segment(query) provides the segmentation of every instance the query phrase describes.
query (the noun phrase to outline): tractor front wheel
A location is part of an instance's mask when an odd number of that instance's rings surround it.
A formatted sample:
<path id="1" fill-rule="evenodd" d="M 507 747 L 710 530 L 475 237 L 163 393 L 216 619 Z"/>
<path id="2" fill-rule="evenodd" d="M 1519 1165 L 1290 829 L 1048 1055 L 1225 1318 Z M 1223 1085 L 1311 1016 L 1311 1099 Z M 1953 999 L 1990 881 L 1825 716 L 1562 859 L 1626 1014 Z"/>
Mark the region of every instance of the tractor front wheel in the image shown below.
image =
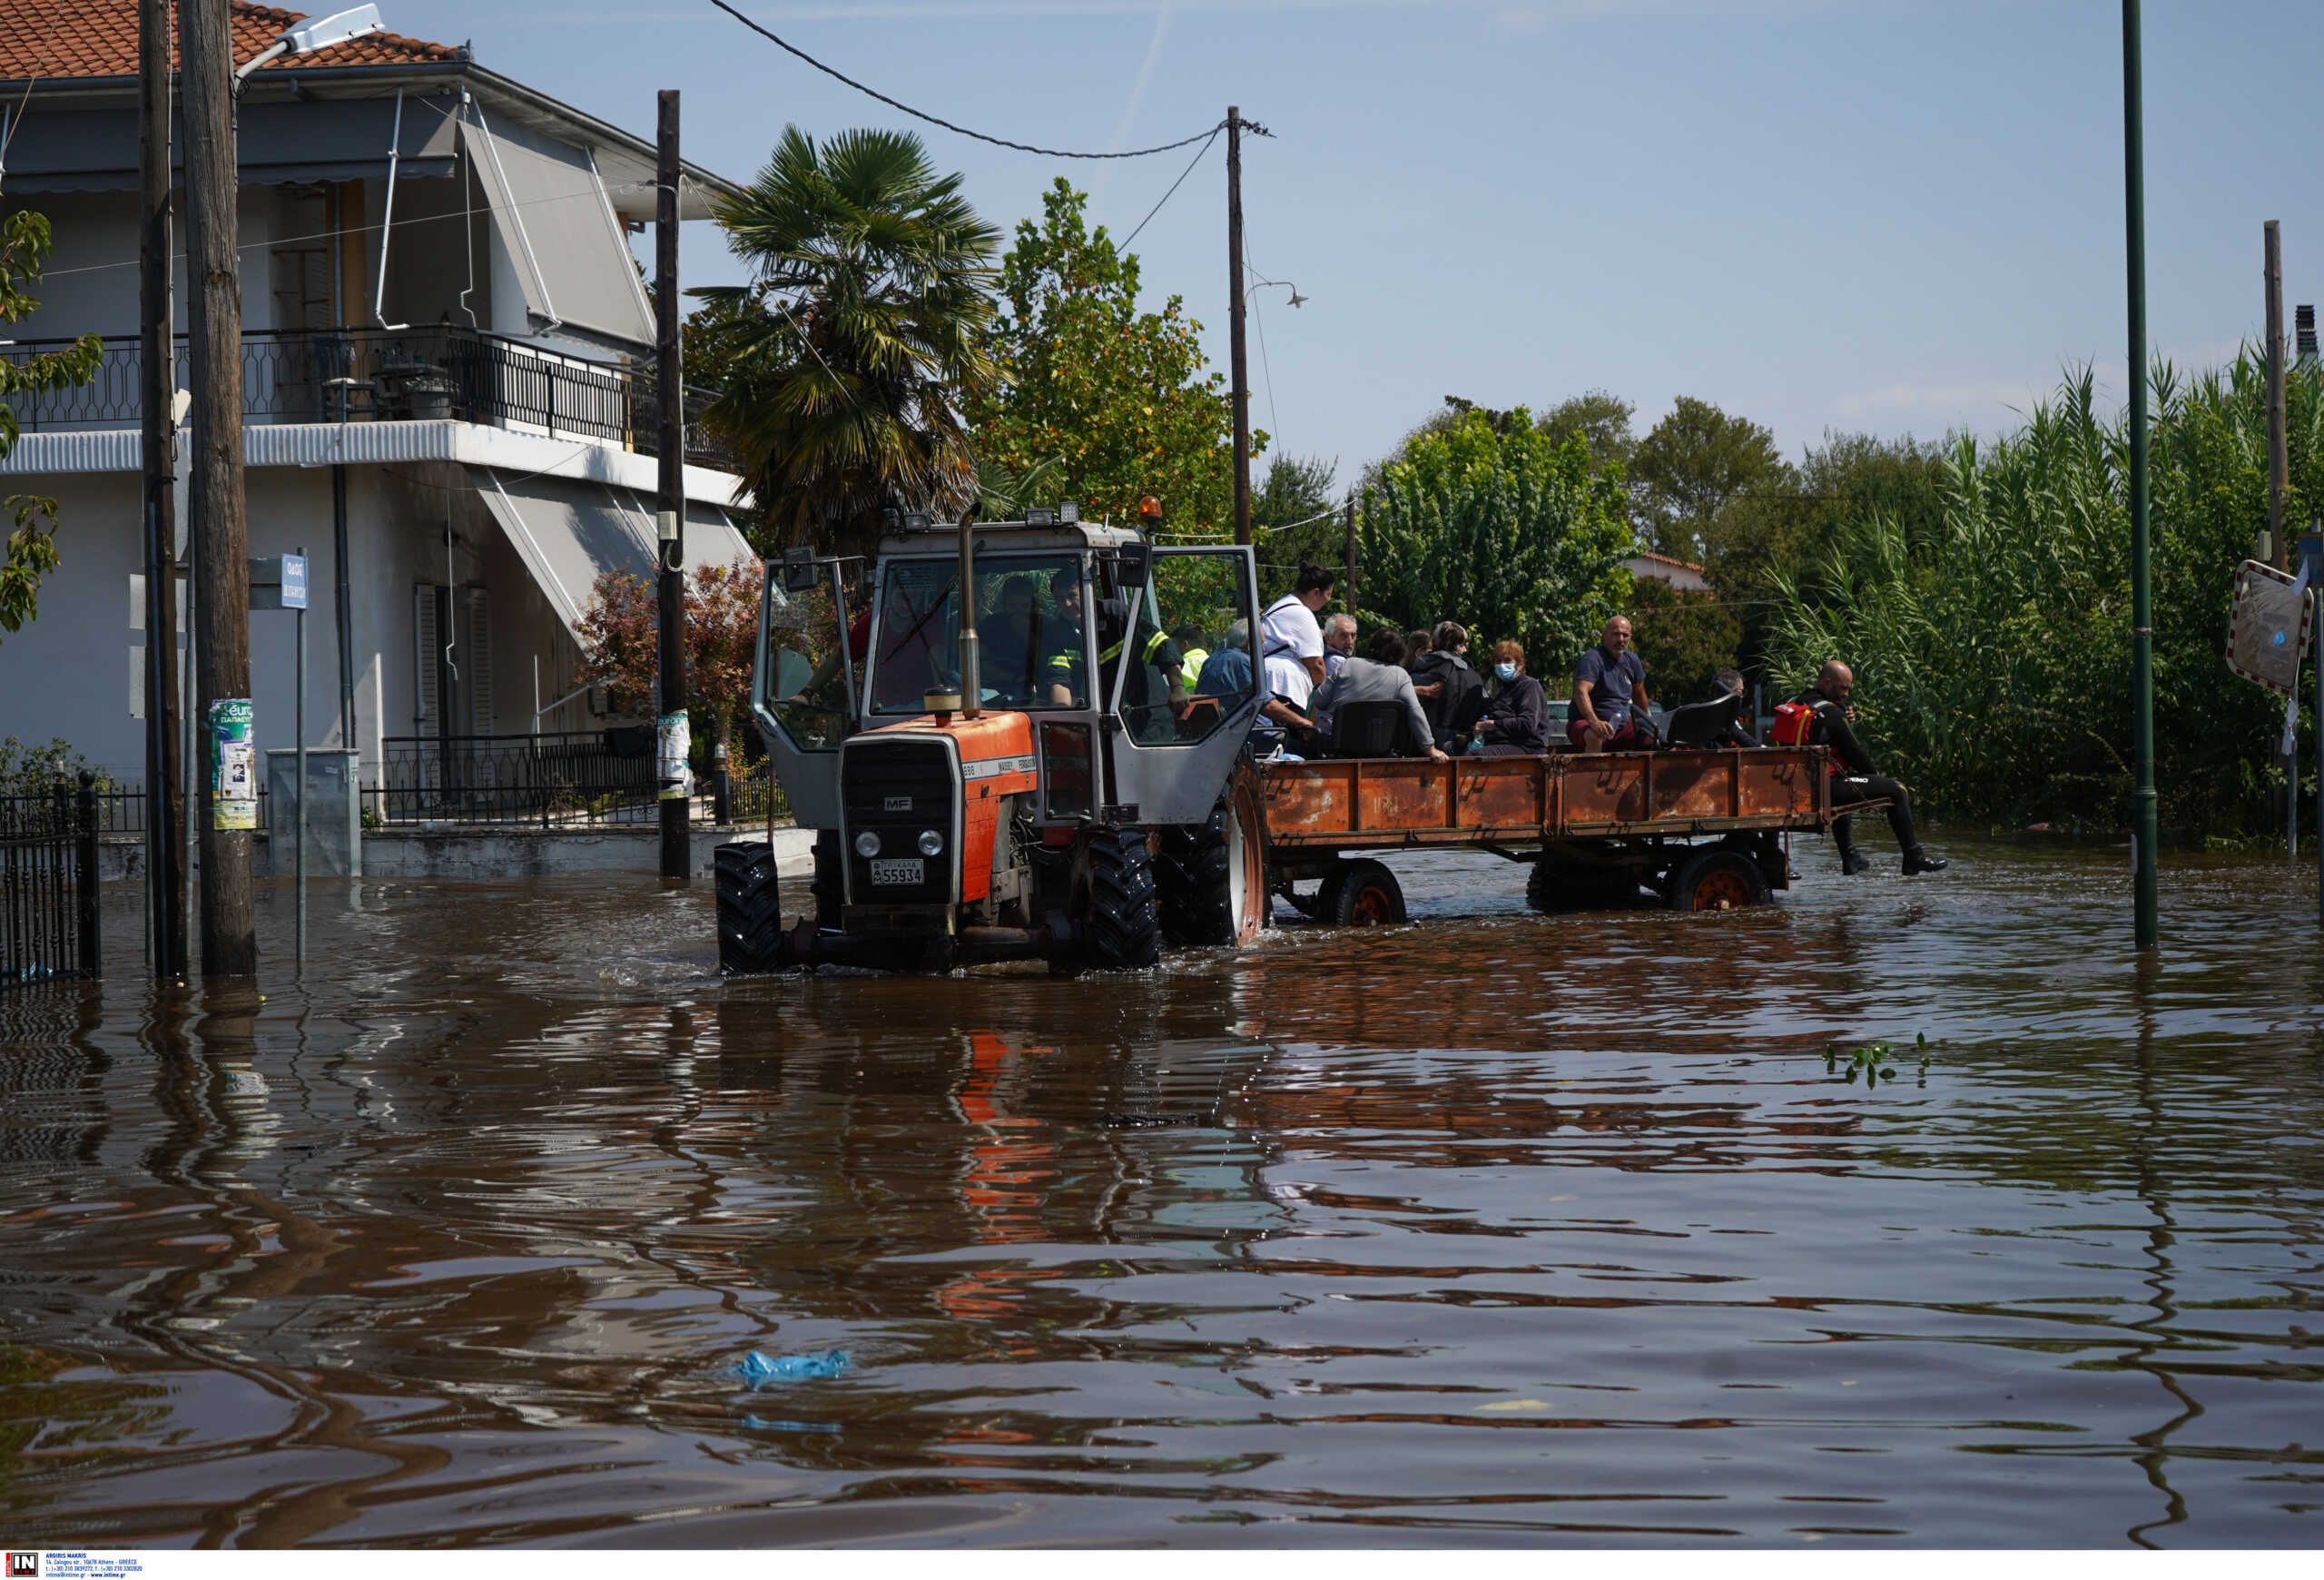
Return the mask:
<path id="1" fill-rule="evenodd" d="M 761 974 L 779 970 L 787 963 L 777 865 L 770 841 L 763 839 L 723 844 L 714 852 L 717 931 L 722 974 Z"/>
<path id="2" fill-rule="evenodd" d="M 1101 970 L 1142 969 L 1158 963 L 1160 932 L 1154 871 L 1145 830 L 1101 829 L 1091 834 L 1088 847 L 1088 907 L 1083 920 L 1085 964 Z"/>

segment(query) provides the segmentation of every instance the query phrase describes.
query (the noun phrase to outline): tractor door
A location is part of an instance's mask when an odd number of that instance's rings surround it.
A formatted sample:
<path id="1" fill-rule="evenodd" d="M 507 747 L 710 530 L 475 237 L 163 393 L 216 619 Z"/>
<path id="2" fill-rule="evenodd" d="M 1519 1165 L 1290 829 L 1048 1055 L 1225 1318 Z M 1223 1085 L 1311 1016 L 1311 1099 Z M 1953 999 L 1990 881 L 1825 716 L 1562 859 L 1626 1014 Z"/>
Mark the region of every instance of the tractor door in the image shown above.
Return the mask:
<path id="1" fill-rule="evenodd" d="M 850 651 L 842 565 L 829 562 L 813 566 L 813 579 L 785 575 L 788 567 L 771 561 L 762 599 L 752 696 L 753 712 L 780 783 L 800 826 L 835 830 L 841 825 L 838 767 L 839 747 L 854 728 L 861 659 Z M 786 588 L 786 579 L 805 583 Z"/>
<path id="2" fill-rule="evenodd" d="M 1119 589 L 1129 607 L 1128 630 L 1108 677 L 1109 706 L 1122 726 L 1109 742 L 1112 770 L 1111 802 L 1137 808 L 1133 820 L 1147 825 L 1199 824 L 1208 816 L 1232 773 L 1262 700 L 1256 664 L 1257 610 L 1254 552 L 1245 546 L 1154 548 L 1146 582 Z"/>

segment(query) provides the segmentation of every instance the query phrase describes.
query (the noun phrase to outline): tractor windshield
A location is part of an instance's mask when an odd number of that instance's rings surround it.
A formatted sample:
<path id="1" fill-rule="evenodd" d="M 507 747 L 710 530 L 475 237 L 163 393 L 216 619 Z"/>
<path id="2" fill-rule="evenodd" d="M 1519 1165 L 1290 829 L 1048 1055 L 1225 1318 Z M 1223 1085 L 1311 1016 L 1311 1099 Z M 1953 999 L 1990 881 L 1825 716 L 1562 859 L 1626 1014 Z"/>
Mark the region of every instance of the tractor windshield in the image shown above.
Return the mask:
<path id="1" fill-rule="evenodd" d="M 1000 556 L 980 553 L 976 557 L 976 602 L 982 705 L 1014 709 L 1087 707 L 1090 682 L 1079 607 L 1082 573 L 1078 557 L 1071 554 Z M 924 710 L 924 694 L 960 685 L 958 559 L 949 557 L 890 560 L 881 591 L 870 709 L 875 715 L 917 715 Z"/>

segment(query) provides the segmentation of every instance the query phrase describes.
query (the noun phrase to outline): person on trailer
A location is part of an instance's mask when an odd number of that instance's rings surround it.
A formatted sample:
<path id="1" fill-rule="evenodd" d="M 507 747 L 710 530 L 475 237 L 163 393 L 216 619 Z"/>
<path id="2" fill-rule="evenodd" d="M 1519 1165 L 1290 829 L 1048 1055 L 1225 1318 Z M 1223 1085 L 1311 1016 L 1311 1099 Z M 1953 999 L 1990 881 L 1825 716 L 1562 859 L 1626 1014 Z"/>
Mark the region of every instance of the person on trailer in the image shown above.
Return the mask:
<path id="1" fill-rule="evenodd" d="M 1853 676 L 1849 666 L 1836 659 L 1825 663 L 1814 685 L 1777 708 L 1772 736 L 1778 746 L 1826 746 L 1832 754 L 1827 765 L 1834 779 L 1831 796 L 1834 806 L 1886 799 L 1889 823 L 1904 854 L 1903 870 L 1906 875 L 1945 870 L 1949 861 L 1927 853 L 1915 837 L 1908 793 L 1900 783 L 1878 774 L 1873 762 L 1853 731 L 1855 715 L 1851 701 Z M 1851 816 L 1836 817 L 1831 834 L 1846 875 L 1866 871 L 1870 864 L 1855 848 Z"/>
<path id="2" fill-rule="evenodd" d="M 1756 748 L 1764 745 L 1745 723 L 1739 715 L 1727 728 L 1717 744 L 1726 746 Z M 1730 667 L 1717 671 L 1714 682 L 1719 691 L 1727 696 L 1741 698 L 1746 691 L 1741 673 Z"/>
<path id="3" fill-rule="evenodd" d="M 1638 726 L 1652 710 L 1646 690 L 1644 661 L 1631 649 L 1632 627 L 1627 617 L 1616 614 L 1604 624 L 1600 643 L 1586 650 L 1576 665 L 1572 708 L 1567 734 L 1578 752 L 1590 753 L 1648 749 L 1652 745 L 1648 734 Z"/>
<path id="4" fill-rule="evenodd" d="M 1284 698 L 1294 708 L 1305 709 L 1314 687 L 1326 678 L 1324 640 L 1315 612 L 1331 600 L 1335 584 L 1334 573 L 1328 568 L 1308 562 L 1300 568 L 1293 591 L 1272 604 L 1261 617 L 1259 657 L 1263 689 Z"/>
<path id="5" fill-rule="evenodd" d="M 1434 627 L 1431 649 L 1412 666 L 1415 690 L 1429 718 L 1433 740 L 1442 748 L 1457 751 L 1469 738 L 1484 706 L 1483 681 L 1466 659 L 1470 637 L 1465 627 L 1448 619 Z"/>
<path id="6" fill-rule="evenodd" d="M 1473 725 L 1469 755 L 1524 755 L 1542 754 L 1549 750 L 1549 716 L 1545 693 L 1539 681 L 1525 673 L 1525 654 L 1521 643 L 1505 638 L 1493 648 L 1495 688 Z"/>
<path id="7" fill-rule="evenodd" d="M 1324 679 L 1328 680 L 1338 674 L 1357 648 L 1357 625 L 1353 616 L 1341 612 L 1332 616 L 1323 623 L 1323 639 L 1324 649 Z"/>
<path id="8" fill-rule="evenodd" d="M 1397 755 L 1424 755 L 1433 762 L 1450 762 L 1449 755 L 1433 743 L 1428 720 L 1416 695 L 1411 675 L 1402 667 L 1406 639 L 1396 630 L 1384 627 L 1374 633 L 1365 656 L 1350 656 L 1338 673 L 1326 680 L 1313 695 L 1313 723 L 1324 738 L 1332 735 L 1334 712 L 1358 703 L 1388 702 L 1401 705 L 1406 712 L 1404 750 Z"/>
<path id="9" fill-rule="evenodd" d="M 1250 694 L 1254 685 L 1247 622 L 1238 619 L 1223 634 L 1219 649 L 1208 657 L 1192 690 L 1196 698 L 1243 699 Z M 1263 758 L 1283 750 L 1292 761 L 1305 760 L 1286 750 L 1294 743 L 1311 743 L 1315 732 L 1311 720 L 1272 692 L 1263 701 L 1250 737 L 1253 753 Z"/>

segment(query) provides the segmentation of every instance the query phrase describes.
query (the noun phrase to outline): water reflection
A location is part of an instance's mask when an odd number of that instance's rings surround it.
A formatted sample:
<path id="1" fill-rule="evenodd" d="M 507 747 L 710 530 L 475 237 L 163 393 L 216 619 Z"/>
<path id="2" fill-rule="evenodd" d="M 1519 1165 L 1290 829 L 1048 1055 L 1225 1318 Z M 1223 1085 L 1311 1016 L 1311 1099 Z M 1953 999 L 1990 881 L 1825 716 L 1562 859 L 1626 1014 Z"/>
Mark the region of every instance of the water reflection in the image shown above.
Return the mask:
<path id="1" fill-rule="evenodd" d="M 2280 867 L 2204 860 L 2171 872 L 2170 949 L 2136 970 L 2091 893 L 2113 860 L 1992 848 L 1937 885 L 1809 881 L 1782 909 L 1726 917 L 1537 918 L 1449 857 L 1405 864 L 1417 924 L 1374 935 L 1287 930 L 1245 954 L 1183 954 L 1159 974 L 1063 983 L 1012 970 L 927 982 L 846 975 L 721 983 L 694 897 L 564 884 L 433 894 L 378 885 L 319 914 L 310 970 L 250 992 L 150 994 L 126 981 L 1 1000 L 0 1214 L 13 1249 L 0 1378 L 0 1525 L 12 1543 L 1153 1541 L 1187 1543 L 2304 1543 L 2319 1511 L 2306 1313 L 2318 1294 L 2319 975 Z M 839 1377 L 751 1388 L 730 1368 L 747 1351 L 848 1354 Z M 1897 1081 L 1845 1081 L 1827 1048 L 1931 1042 Z"/>

